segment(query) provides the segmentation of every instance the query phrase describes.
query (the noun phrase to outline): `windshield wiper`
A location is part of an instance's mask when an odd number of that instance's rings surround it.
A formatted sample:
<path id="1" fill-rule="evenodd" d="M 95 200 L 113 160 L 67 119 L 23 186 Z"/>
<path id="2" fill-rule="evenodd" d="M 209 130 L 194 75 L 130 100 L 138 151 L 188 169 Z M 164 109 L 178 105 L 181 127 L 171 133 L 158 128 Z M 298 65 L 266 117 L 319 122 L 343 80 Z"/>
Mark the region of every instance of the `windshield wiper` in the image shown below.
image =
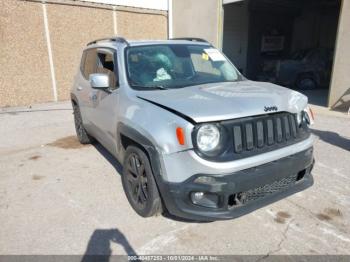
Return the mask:
<path id="1" fill-rule="evenodd" d="M 152 90 L 156 89 L 159 90 L 166 90 L 170 89 L 161 85 L 151 86 L 135 85 L 133 84 L 130 86 L 138 88 L 145 90 L 149 90 L 147 89 Z"/>
<path id="2" fill-rule="evenodd" d="M 152 86 L 152 88 L 153 88 L 161 90 L 166 90 L 170 89 L 161 85 L 158 86 Z"/>

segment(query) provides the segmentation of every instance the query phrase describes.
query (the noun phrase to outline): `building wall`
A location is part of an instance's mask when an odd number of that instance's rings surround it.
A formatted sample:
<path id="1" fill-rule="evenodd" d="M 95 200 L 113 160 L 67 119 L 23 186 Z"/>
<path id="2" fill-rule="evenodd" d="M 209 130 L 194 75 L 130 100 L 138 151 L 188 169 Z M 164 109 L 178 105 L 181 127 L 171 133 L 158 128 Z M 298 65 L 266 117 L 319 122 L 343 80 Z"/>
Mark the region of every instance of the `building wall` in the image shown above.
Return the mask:
<path id="1" fill-rule="evenodd" d="M 69 98 L 72 81 L 77 70 L 80 62 L 82 48 L 91 40 L 113 35 L 113 24 L 111 12 L 110 10 L 80 7 L 75 7 L 64 5 L 48 5 L 47 8 L 54 65 L 58 97 L 59 100 L 65 100 Z"/>
<path id="2" fill-rule="evenodd" d="M 173 37 L 196 37 L 203 38 L 211 42 L 215 46 L 219 48 L 221 47 L 221 35 L 220 37 L 221 30 L 222 8 L 220 0 L 173 0 L 172 3 L 173 22 L 172 20 L 173 28 Z"/>
<path id="3" fill-rule="evenodd" d="M 341 13 L 339 21 L 335 56 L 332 79 L 329 97 L 328 106 L 332 108 L 347 109 L 350 105 L 350 47 L 349 49 L 350 43 L 350 1 L 346 0 L 343 0 L 342 3 Z"/>
<path id="4" fill-rule="evenodd" d="M 48 101 L 52 100 L 52 93 L 49 66 L 49 62 L 47 56 L 47 48 L 45 38 L 42 14 L 42 7 L 34 3 L 28 3 L 12 0 L 10 1 L 1 1 L 0 8 L 0 66 L 1 70 L 0 79 L 0 106 L 22 105 L 44 101 Z"/>
<path id="5" fill-rule="evenodd" d="M 122 35 L 127 38 L 132 39 L 167 39 L 168 35 L 167 24 L 167 16 L 165 13 L 161 13 L 152 15 L 139 13 L 135 13 L 124 11 L 117 11 L 118 34 Z"/>
<path id="6" fill-rule="evenodd" d="M 87 3 L 76 1 L 49 0 L 46 5 L 55 77 L 56 81 L 58 100 L 65 100 L 69 99 L 72 82 L 79 65 L 81 52 L 88 42 L 95 39 L 114 35 L 113 8 L 116 8 L 116 30 L 118 35 L 131 39 L 167 39 L 167 12 L 165 11 Z M 43 4 L 39 2 L 33 2 L 13 0 L 0 1 L 0 65 L 1 69 L 0 80 L 0 107 L 11 106 L 29 105 L 35 103 L 54 101 L 53 88 L 48 54 L 48 50 L 44 27 Z"/>

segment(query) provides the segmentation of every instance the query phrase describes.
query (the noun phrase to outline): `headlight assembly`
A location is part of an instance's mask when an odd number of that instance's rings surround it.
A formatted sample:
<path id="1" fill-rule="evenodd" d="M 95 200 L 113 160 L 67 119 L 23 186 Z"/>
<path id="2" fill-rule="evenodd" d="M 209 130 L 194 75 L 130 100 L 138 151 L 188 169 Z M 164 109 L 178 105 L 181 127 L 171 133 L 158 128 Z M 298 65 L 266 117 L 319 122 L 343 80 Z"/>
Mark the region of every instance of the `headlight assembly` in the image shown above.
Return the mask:
<path id="1" fill-rule="evenodd" d="M 205 124 L 200 127 L 197 132 L 196 140 L 197 144 L 199 150 L 205 153 L 205 152 L 209 152 L 214 150 L 219 146 L 220 142 L 220 136 L 221 136 L 219 128 L 216 125 L 212 124 Z"/>
<path id="2" fill-rule="evenodd" d="M 310 118 L 308 114 L 305 110 L 303 111 L 302 112 L 302 121 L 305 122 L 308 126 L 312 123 L 311 122 Z"/>
<path id="3" fill-rule="evenodd" d="M 307 106 L 305 110 L 304 110 L 306 113 L 308 117 L 309 125 L 313 125 L 314 123 L 314 115 L 312 110 L 310 106 Z"/>
<path id="4" fill-rule="evenodd" d="M 228 145 L 229 145 L 228 140 L 228 133 L 225 127 L 217 123 L 209 123 L 207 124 L 202 124 L 196 127 L 195 128 L 192 134 L 193 143 L 197 153 L 202 157 L 206 158 L 215 159 L 226 150 Z"/>
<path id="5" fill-rule="evenodd" d="M 303 122 L 304 123 L 308 126 L 312 125 L 314 122 L 314 118 L 313 113 L 310 107 L 308 105 L 306 108 L 299 113 L 297 115 L 297 120 L 298 126 L 301 126 Z"/>

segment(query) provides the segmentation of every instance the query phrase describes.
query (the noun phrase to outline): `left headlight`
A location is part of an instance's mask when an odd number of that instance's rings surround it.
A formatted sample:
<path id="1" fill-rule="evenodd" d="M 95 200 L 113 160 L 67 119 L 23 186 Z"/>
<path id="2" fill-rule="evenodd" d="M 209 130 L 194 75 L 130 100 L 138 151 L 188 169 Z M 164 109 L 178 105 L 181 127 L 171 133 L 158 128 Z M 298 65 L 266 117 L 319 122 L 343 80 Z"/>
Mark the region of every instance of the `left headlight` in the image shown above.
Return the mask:
<path id="1" fill-rule="evenodd" d="M 212 124 L 205 124 L 200 127 L 197 132 L 196 141 L 199 150 L 200 150 L 205 153 L 213 151 L 219 147 L 220 141 L 221 136 L 219 128 L 216 125 Z"/>

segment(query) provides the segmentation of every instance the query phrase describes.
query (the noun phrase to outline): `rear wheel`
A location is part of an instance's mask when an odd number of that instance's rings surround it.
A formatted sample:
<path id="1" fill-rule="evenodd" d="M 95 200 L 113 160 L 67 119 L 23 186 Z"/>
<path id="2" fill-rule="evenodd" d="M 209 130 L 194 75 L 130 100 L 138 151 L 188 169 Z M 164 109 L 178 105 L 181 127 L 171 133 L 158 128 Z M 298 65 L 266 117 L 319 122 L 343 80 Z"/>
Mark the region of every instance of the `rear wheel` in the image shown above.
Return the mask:
<path id="1" fill-rule="evenodd" d="M 143 217 L 149 217 L 161 213 L 162 209 L 162 205 L 161 200 L 148 157 L 142 150 L 134 146 L 129 146 L 126 151 L 124 160 L 122 182 L 125 193 L 130 204 L 139 215 Z"/>
<path id="2" fill-rule="evenodd" d="M 93 142 L 94 140 L 94 138 L 89 135 L 85 129 L 83 123 L 80 110 L 78 105 L 74 104 L 73 105 L 73 109 L 75 128 L 77 136 L 78 139 L 81 144 L 89 144 Z"/>

